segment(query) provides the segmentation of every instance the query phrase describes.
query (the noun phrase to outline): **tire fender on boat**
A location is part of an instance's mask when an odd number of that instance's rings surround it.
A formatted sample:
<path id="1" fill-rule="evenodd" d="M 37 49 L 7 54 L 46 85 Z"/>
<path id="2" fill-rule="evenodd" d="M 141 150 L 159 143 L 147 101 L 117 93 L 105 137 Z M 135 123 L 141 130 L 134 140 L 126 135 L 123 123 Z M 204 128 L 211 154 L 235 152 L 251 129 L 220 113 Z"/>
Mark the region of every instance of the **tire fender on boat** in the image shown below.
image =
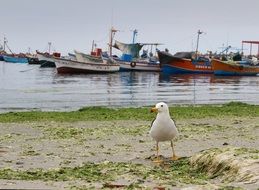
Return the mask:
<path id="1" fill-rule="evenodd" d="M 130 63 L 131 67 L 135 67 L 136 66 L 136 62 L 132 62 Z"/>

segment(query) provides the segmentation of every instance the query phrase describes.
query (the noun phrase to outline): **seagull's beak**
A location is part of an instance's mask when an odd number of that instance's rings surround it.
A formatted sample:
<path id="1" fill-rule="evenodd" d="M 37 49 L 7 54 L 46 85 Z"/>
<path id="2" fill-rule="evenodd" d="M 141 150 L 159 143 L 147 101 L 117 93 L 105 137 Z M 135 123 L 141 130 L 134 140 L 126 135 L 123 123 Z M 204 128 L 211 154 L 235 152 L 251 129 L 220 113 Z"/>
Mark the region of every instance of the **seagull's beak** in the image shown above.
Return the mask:
<path id="1" fill-rule="evenodd" d="M 152 113 L 153 112 L 158 112 L 158 109 L 156 107 L 152 107 L 154 108 L 151 108 L 150 112 Z"/>

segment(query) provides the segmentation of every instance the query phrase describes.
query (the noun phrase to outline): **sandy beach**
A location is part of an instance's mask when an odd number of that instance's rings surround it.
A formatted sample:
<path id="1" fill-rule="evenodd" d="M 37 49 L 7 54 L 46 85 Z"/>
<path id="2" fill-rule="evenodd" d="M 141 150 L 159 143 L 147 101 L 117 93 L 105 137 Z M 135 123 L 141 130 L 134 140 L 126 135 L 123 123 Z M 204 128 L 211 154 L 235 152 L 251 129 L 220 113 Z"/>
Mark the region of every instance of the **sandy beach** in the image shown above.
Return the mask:
<path id="1" fill-rule="evenodd" d="M 257 171 L 253 174 L 258 177 L 259 117 L 225 117 L 221 118 L 187 119 L 178 119 L 176 122 L 180 135 L 175 141 L 176 154 L 182 158 L 178 161 L 170 161 L 171 153 L 170 142 L 160 143 L 160 153 L 164 163 L 160 165 L 153 163 L 155 152 L 155 143 L 149 135 L 150 121 L 132 120 L 94 121 L 62 122 L 35 122 L 0 123 L 1 132 L 0 139 L 0 188 L 9 189 L 19 188 L 26 189 L 97 189 L 101 188 L 142 189 L 207 189 L 232 188 L 257 189 L 259 184 L 258 180 L 252 182 L 232 180 L 228 182 L 222 180 L 224 175 L 211 178 L 204 171 L 197 175 L 197 179 L 189 173 L 195 171 L 188 162 L 186 174 L 179 174 L 187 160 L 205 150 L 240 148 L 245 148 L 244 153 L 249 153 L 245 150 L 253 150 L 253 159 L 257 160 Z M 79 167 L 94 168 L 90 171 L 98 170 L 96 174 L 84 177 L 66 173 L 66 168 L 83 169 Z M 57 171 L 64 177 L 47 177 L 49 171 Z M 38 171 L 32 175 L 40 175 L 41 177 L 31 178 L 28 172 Z M 48 171 L 43 176 L 38 173 Z M 174 170 L 177 166 L 182 166 Z"/>

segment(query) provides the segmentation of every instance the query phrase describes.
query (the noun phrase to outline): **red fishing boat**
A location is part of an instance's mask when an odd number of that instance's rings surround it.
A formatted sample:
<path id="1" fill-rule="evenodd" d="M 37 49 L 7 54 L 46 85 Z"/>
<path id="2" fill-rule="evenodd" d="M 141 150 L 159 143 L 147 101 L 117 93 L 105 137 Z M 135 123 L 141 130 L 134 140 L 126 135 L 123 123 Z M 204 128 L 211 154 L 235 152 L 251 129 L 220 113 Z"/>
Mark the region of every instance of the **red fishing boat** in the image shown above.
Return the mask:
<path id="1" fill-rule="evenodd" d="M 210 59 L 205 57 L 199 57 L 195 58 L 195 53 L 193 52 L 180 52 L 173 55 L 167 52 L 161 51 L 159 51 L 158 54 L 159 60 L 161 67 L 162 71 L 165 73 L 174 74 L 195 73 L 213 73 L 213 71 L 211 65 Z"/>
<path id="2" fill-rule="evenodd" d="M 237 76 L 235 75 L 242 76 L 253 76 L 259 74 L 259 63 L 258 59 L 259 55 L 259 41 L 242 41 L 242 53 L 237 52 L 230 60 L 214 59 L 212 61 L 212 66 L 215 75 L 222 75 Z M 243 47 L 245 43 L 251 44 L 250 45 L 250 55 L 246 56 L 244 56 L 243 49 Z M 257 56 L 253 56 L 252 53 L 252 45 L 254 44 L 258 45 L 258 49 Z"/>
<path id="3" fill-rule="evenodd" d="M 158 55 L 161 68 L 164 73 L 173 74 L 195 73 L 213 73 L 213 71 L 211 65 L 210 59 L 209 57 L 201 56 L 198 55 L 198 51 L 199 35 L 203 33 L 199 29 L 198 34 L 196 52 L 179 52 L 174 55 L 171 54 L 167 51 L 158 51 Z"/>
<path id="4" fill-rule="evenodd" d="M 253 65 L 249 64 L 244 61 L 222 61 L 217 59 L 213 59 L 212 62 L 212 66 L 215 75 L 223 75 L 236 76 L 234 75 L 241 76 L 253 76 L 259 74 L 259 65 Z"/>

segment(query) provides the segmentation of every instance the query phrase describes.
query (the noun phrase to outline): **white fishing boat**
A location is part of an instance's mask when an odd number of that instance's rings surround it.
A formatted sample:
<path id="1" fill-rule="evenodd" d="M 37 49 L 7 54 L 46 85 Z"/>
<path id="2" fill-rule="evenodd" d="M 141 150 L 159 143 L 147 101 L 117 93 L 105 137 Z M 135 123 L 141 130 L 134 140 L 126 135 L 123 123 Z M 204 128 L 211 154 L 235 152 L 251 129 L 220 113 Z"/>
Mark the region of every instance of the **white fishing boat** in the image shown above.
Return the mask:
<path id="1" fill-rule="evenodd" d="M 133 41 L 131 44 L 127 44 L 117 41 L 116 40 L 113 46 L 113 47 L 121 51 L 122 52 L 122 56 L 118 59 L 115 60 L 120 64 L 120 70 L 123 71 L 161 71 L 160 65 L 158 59 L 158 57 L 153 55 L 152 50 L 152 46 L 162 45 L 158 43 L 135 43 L 135 37 L 137 33 L 137 30 L 134 30 L 133 37 Z M 140 56 L 140 51 L 143 47 L 144 46 L 151 46 L 151 52 L 150 50 L 149 54 L 147 50 L 143 50 L 142 56 L 141 54 Z"/>
<path id="2" fill-rule="evenodd" d="M 115 62 L 115 61 L 110 59 L 106 60 L 102 60 L 104 61 L 102 63 L 84 62 L 80 62 L 78 61 L 61 58 L 53 58 L 55 63 L 56 67 L 58 73 L 68 73 L 72 74 L 77 73 L 107 73 L 119 71 L 120 65 Z"/>
<path id="3" fill-rule="evenodd" d="M 44 53 L 37 50 L 36 53 L 37 53 L 36 56 L 39 61 L 41 66 L 39 67 L 55 67 L 55 63 L 53 62 L 52 57 L 60 57 L 61 55 L 61 53 L 57 52 L 52 52 L 51 54 L 52 44 L 51 42 L 48 42 L 48 52 L 44 52 Z"/>

